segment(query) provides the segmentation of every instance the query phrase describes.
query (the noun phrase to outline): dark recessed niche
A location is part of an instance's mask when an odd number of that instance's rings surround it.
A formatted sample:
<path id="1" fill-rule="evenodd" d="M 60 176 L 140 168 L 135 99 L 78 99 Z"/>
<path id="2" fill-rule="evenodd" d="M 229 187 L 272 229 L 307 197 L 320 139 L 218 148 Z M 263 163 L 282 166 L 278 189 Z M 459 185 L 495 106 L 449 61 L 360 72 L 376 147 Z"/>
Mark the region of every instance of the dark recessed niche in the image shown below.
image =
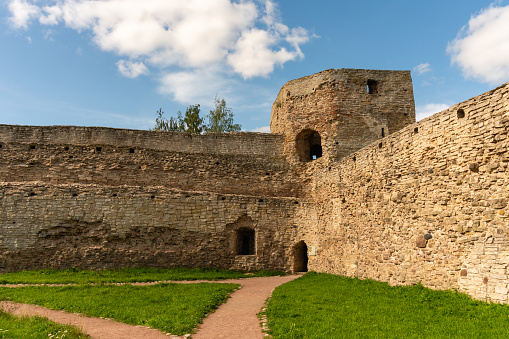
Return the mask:
<path id="1" fill-rule="evenodd" d="M 129 151 L 129 153 L 135 153 L 135 149 L 134 148 L 130 148 Z"/>
<path id="2" fill-rule="evenodd" d="M 355 162 L 356 162 L 356 158 L 355 156 L 351 159 Z"/>
<path id="3" fill-rule="evenodd" d="M 0 143 L 0 149 L 3 147 L 2 143 L 1 145 Z"/>
<path id="4" fill-rule="evenodd" d="M 382 138 L 385 137 L 385 131 L 383 127 L 381 130 L 381 136 Z"/>
<path id="5" fill-rule="evenodd" d="M 271 174 L 268 172 L 266 172 L 265 175 L 268 176 Z"/>
<path id="6" fill-rule="evenodd" d="M 342 203 L 346 203 L 346 199 L 344 197 L 342 200 Z"/>
<path id="7" fill-rule="evenodd" d="M 415 127 L 414 129 L 414 133 L 418 133 L 418 127 Z"/>
<path id="8" fill-rule="evenodd" d="M 367 92 L 370 94 L 377 94 L 379 91 L 378 85 L 378 81 L 369 79 L 368 81 L 367 79 Z"/>
<path id="9" fill-rule="evenodd" d="M 263 199 L 259 199 L 258 202 L 261 203 L 265 201 Z"/>
<path id="10" fill-rule="evenodd" d="M 77 193 L 73 193 L 72 195 L 73 197 L 77 197 L 79 195 Z"/>
<path id="11" fill-rule="evenodd" d="M 465 113 L 463 109 L 458 109 L 457 112 L 457 118 L 461 119 L 465 117 Z"/>
<path id="12" fill-rule="evenodd" d="M 30 145 L 29 148 L 31 150 L 33 150 L 37 147 L 34 145 Z"/>
<path id="13" fill-rule="evenodd" d="M 102 147 L 96 147 L 96 152 L 101 152 L 102 151 Z"/>
<path id="14" fill-rule="evenodd" d="M 138 169 L 141 169 L 141 166 L 139 166 Z"/>
<path id="15" fill-rule="evenodd" d="M 69 147 L 67 146 L 63 148 L 65 149 L 63 150 L 68 151 L 69 149 Z"/>
<path id="16" fill-rule="evenodd" d="M 433 174 L 433 169 L 429 169 L 429 174 Z"/>
<path id="17" fill-rule="evenodd" d="M 72 154 L 70 157 L 69 155 L 69 159 L 73 159 L 73 158 Z"/>
<path id="18" fill-rule="evenodd" d="M 297 201 L 295 201 L 294 204 L 299 204 L 299 202 Z"/>
<path id="19" fill-rule="evenodd" d="M 215 162 L 215 165 L 219 165 L 220 163 L 219 162 Z"/>
<path id="20" fill-rule="evenodd" d="M 112 194 L 112 197 L 117 197 L 117 194 Z"/>
<path id="21" fill-rule="evenodd" d="M 378 147 L 380 150 L 383 146 L 383 144 L 381 143 L 379 143 Z"/>
<path id="22" fill-rule="evenodd" d="M 16 224 L 15 220 L 14 222 L 13 220 L 12 224 Z"/>
<path id="23" fill-rule="evenodd" d="M 30 162 L 29 164 L 30 166 L 34 166 L 36 164 L 34 162 Z"/>
<path id="24" fill-rule="evenodd" d="M 34 192 L 30 192 L 29 195 L 30 196 L 35 196 L 35 193 Z"/>
<path id="25" fill-rule="evenodd" d="M 221 197 L 221 201 L 222 199 L 223 201 L 226 200 L 226 197 Z"/>
<path id="26" fill-rule="evenodd" d="M 186 195 L 185 198 L 189 198 L 190 196 L 191 195 Z"/>
<path id="27" fill-rule="evenodd" d="M 332 168 L 330 167 L 329 166 L 328 171 L 331 171 Z"/>
<path id="28" fill-rule="evenodd" d="M 151 199 L 155 199 L 155 195 L 151 195 L 150 199 L 151 197 Z"/>

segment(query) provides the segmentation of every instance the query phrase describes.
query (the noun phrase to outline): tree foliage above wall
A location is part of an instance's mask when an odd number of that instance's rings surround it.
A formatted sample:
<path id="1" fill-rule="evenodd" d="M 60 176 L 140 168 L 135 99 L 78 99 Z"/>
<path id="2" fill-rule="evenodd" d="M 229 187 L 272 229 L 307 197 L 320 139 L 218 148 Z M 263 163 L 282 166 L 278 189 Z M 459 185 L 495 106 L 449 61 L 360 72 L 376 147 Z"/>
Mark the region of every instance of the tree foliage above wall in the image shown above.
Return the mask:
<path id="1" fill-rule="evenodd" d="M 177 117 L 171 117 L 168 119 L 164 117 L 164 113 L 161 108 L 157 112 L 156 124 L 152 130 L 173 131 L 177 131 L 197 134 L 201 134 L 202 132 L 213 133 L 238 132 L 241 130 L 241 125 L 234 123 L 234 115 L 231 108 L 227 107 L 225 99 L 221 99 L 216 97 L 214 101 L 215 108 L 206 116 L 208 123 L 204 124 L 204 119 L 200 117 L 200 105 L 189 105 L 183 117 L 180 111 L 177 113 Z"/>

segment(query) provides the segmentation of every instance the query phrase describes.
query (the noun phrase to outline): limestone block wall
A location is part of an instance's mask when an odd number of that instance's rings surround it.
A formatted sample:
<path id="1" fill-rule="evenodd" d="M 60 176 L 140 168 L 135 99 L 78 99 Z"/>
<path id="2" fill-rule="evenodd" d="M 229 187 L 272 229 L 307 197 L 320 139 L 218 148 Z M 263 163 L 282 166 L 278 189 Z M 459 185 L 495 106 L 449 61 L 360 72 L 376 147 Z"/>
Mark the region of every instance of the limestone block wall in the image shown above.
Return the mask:
<path id="1" fill-rule="evenodd" d="M 0 272 L 28 269 L 53 267 L 66 268 L 74 267 L 99 269 L 135 266 L 166 267 L 178 266 L 195 267 L 216 267 L 228 269 L 258 269 L 289 270 L 291 259 L 286 245 L 295 237 L 294 212 L 297 205 L 295 199 L 258 197 L 179 191 L 161 187 L 114 187 L 91 185 L 52 185 L 45 183 L 1 183 L 0 188 Z M 251 255 L 238 255 L 236 248 L 236 233 L 241 227 L 255 230 L 255 252 Z"/>
<path id="2" fill-rule="evenodd" d="M 226 194 L 234 194 L 296 197 L 301 195 L 302 186 L 281 153 L 283 136 L 257 133 L 238 133 L 195 135 L 176 132 L 156 132 L 103 128 L 89 128 L 69 126 L 11 126 L 1 125 L 0 130 L 0 182 L 22 182 L 41 181 L 54 184 L 94 184 L 110 186 L 128 185 L 135 186 L 161 186 L 185 190 L 216 192 Z"/>
<path id="3" fill-rule="evenodd" d="M 299 157 L 296 151 L 296 139 L 303 130 L 312 130 L 319 133 L 322 140 L 323 156 L 336 160 L 358 150 L 374 141 L 392 133 L 415 121 L 415 111 L 411 76 L 409 71 L 390 71 L 347 69 L 337 69 L 324 71 L 313 75 L 290 81 L 282 87 L 272 107 L 271 124 L 271 132 L 286 135 L 285 152 L 291 160 L 298 161 Z"/>
<path id="4" fill-rule="evenodd" d="M 316 220 L 305 219 L 298 226 L 308 246 L 316 246 L 316 255 L 309 258 L 310 270 L 387 281 L 392 284 L 413 284 L 419 282 L 426 286 L 439 289 L 456 288 L 480 299 L 508 303 L 509 228 L 508 220 L 509 182 L 508 169 L 509 83 L 489 92 L 461 103 L 392 134 L 339 161 L 316 171 L 313 183 L 310 208 L 315 208 Z"/>

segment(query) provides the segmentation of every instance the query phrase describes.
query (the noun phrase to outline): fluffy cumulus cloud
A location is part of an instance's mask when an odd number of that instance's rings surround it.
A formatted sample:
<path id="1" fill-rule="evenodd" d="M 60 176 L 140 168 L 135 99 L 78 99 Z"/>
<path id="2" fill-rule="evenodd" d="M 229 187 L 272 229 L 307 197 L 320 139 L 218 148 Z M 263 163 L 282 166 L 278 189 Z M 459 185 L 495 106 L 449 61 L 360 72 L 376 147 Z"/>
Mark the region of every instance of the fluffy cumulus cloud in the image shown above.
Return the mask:
<path id="1" fill-rule="evenodd" d="M 134 62 L 130 60 L 129 61 L 123 60 L 121 60 L 117 62 L 117 66 L 119 70 L 120 73 L 126 77 L 131 78 L 135 78 L 139 76 L 140 75 L 145 74 L 143 75 L 149 74 L 149 71 L 147 67 L 141 62 Z"/>
<path id="2" fill-rule="evenodd" d="M 16 28 L 21 28 L 28 29 L 28 22 L 34 18 L 40 16 L 40 8 L 23 0 L 13 0 L 9 2 L 8 7 L 12 15 L 9 19 L 12 26 Z"/>
<path id="3" fill-rule="evenodd" d="M 447 49 L 453 63 L 458 65 L 466 76 L 475 78 L 481 81 L 493 84 L 509 81 L 509 6 L 502 6 L 492 5 L 471 18 L 466 26 L 462 28 L 456 39 L 450 42 Z"/>
<path id="4" fill-rule="evenodd" d="M 269 133 L 270 133 L 270 126 L 263 126 L 261 127 L 256 128 L 250 131 L 254 132 Z"/>
<path id="5" fill-rule="evenodd" d="M 416 120 L 418 121 L 430 116 L 434 114 L 442 111 L 450 107 L 451 106 L 446 104 L 440 103 L 431 103 L 420 106 L 416 106 Z"/>
<path id="6" fill-rule="evenodd" d="M 419 75 L 421 75 L 430 71 L 431 70 L 430 65 L 429 63 L 423 63 L 414 67 L 413 70 L 415 72 Z"/>
<path id="7" fill-rule="evenodd" d="M 299 46 L 308 41 L 310 37 L 308 31 L 302 28 L 289 28 L 281 22 L 276 4 L 270 0 L 261 3 L 254 0 L 213 0 L 70 0 L 46 1 L 30 0 L 9 0 L 10 22 L 14 28 L 26 28 L 36 21 L 45 26 L 64 25 L 79 32 L 90 32 L 95 44 L 104 51 L 112 52 L 130 61 L 120 60 L 117 65 L 122 74 L 131 78 L 148 73 L 147 66 L 156 67 L 164 72 L 162 88 L 171 89 L 167 82 L 180 78 L 190 78 L 209 68 L 220 70 L 220 74 L 236 73 L 244 78 L 269 75 L 277 66 L 304 57 Z M 170 69 L 178 69 L 177 73 L 168 73 Z M 178 92 L 173 92 L 178 97 Z"/>

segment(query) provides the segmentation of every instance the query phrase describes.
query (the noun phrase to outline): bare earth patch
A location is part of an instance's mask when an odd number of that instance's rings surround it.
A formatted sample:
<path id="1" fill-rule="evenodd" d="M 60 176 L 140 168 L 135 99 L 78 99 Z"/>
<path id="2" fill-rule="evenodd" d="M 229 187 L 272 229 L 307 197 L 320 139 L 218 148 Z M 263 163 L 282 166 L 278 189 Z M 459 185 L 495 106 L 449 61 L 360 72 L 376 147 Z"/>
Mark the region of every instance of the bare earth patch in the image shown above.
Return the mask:
<path id="1" fill-rule="evenodd" d="M 233 283 L 242 284 L 241 288 L 233 293 L 226 303 L 220 306 L 214 313 L 210 314 L 198 328 L 196 334 L 192 335 L 192 339 L 230 339 L 247 338 L 251 339 L 264 338 L 257 315 L 263 307 L 265 302 L 270 296 L 274 288 L 289 281 L 296 279 L 299 275 L 263 277 L 216 281 L 212 283 Z M 185 338 L 190 336 L 179 336 L 163 333 L 158 330 L 146 327 L 124 324 L 113 320 L 88 317 L 78 314 L 52 310 L 40 306 L 1 301 L 0 307 L 5 311 L 18 316 L 42 316 L 59 323 L 77 326 L 93 338 L 115 339 L 130 339 Z M 195 283 L 200 281 L 176 282 L 177 283 Z M 141 283 L 136 285 L 146 285 L 155 283 Z"/>

